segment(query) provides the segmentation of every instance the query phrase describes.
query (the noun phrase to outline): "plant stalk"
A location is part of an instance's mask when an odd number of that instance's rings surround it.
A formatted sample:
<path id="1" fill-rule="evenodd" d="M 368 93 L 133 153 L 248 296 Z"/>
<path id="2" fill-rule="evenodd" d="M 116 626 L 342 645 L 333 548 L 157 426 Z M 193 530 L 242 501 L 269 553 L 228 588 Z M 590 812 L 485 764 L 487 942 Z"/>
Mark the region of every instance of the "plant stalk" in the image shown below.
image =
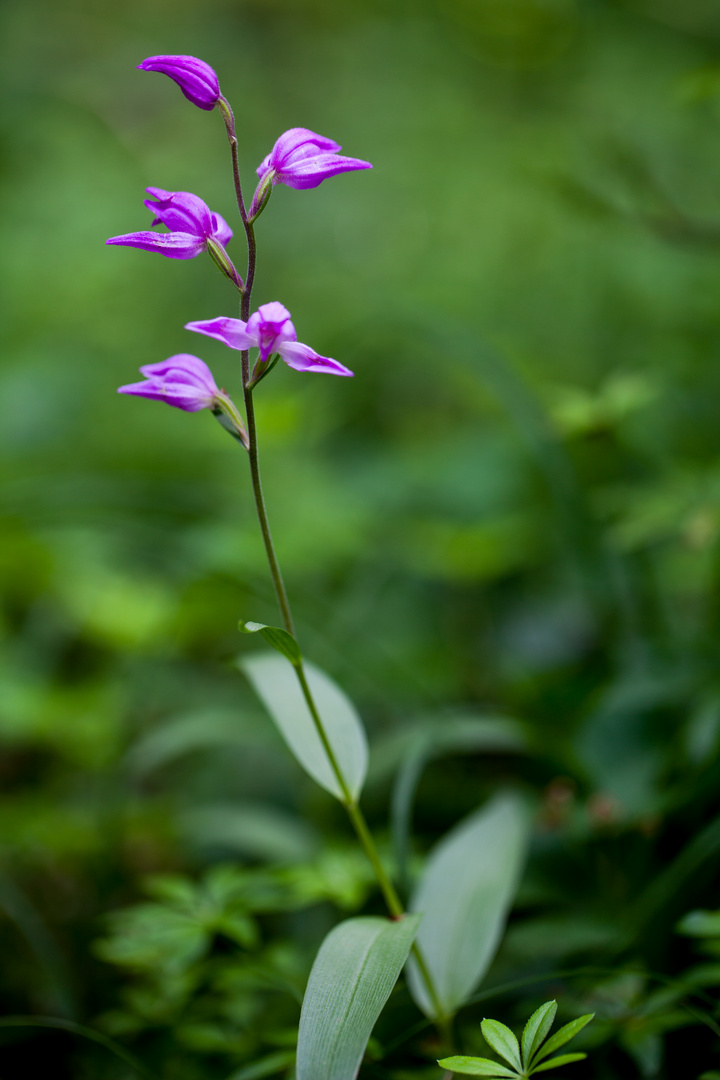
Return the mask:
<path id="1" fill-rule="evenodd" d="M 300 686 L 320 739 L 342 794 L 342 800 L 360 844 L 371 865 L 391 918 L 400 918 L 406 913 L 396 889 L 381 860 L 374 839 L 359 805 L 349 789 L 338 763 L 312 695 L 301 660 L 294 666 Z M 242 376 L 248 441 L 248 451 L 254 500 L 272 581 L 285 629 L 295 637 L 294 624 L 288 596 L 273 543 L 262 487 L 259 465 L 257 432 L 249 364 L 249 351 L 241 351 Z M 253 222 L 248 219 L 243 199 L 239 172 L 238 153 L 233 114 L 228 103 L 221 98 L 219 105 L 226 127 L 231 150 L 236 197 L 247 240 L 248 252 L 247 272 L 241 299 L 241 317 L 245 322 L 249 317 L 251 297 L 256 268 L 257 251 Z M 451 1024 L 453 1019 L 445 1015 L 429 970 L 419 947 L 414 942 L 412 950 L 437 1016 L 435 1022 L 443 1041 L 452 1046 Z"/>

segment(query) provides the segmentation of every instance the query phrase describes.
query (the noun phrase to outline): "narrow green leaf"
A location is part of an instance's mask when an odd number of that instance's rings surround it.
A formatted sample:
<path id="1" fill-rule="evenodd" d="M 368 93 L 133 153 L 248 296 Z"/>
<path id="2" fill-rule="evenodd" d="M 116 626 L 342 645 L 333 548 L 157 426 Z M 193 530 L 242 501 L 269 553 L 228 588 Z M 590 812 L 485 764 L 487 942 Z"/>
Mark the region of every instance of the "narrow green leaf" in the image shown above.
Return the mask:
<path id="1" fill-rule="evenodd" d="M 303 1003 L 298 1038 L 296 1080 L 355 1080 L 373 1027 L 405 963 L 420 921 L 419 916 L 406 916 L 395 921 L 374 917 L 363 917 L 347 920 L 333 929 L 323 942 L 313 965 Z"/>
<path id="2" fill-rule="evenodd" d="M 588 1054 L 580 1052 L 581 1053 L 571 1053 L 563 1055 L 550 1059 L 543 1064 L 531 1069 L 531 1075 L 535 1073 L 546 1071 L 555 1068 L 574 1062 L 582 1060 L 586 1058 Z"/>
<path id="3" fill-rule="evenodd" d="M 338 799 L 343 800 L 342 790 L 328 757 L 305 699 L 295 669 L 272 653 L 261 653 L 241 658 L 239 664 L 275 722 L 293 755 L 313 779 Z M 362 723 L 352 703 L 334 682 L 314 665 L 306 662 L 304 668 L 307 681 L 336 761 L 351 795 L 356 799 L 362 788 L 367 768 L 367 743 Z"/>
<path id="4" fill-rule="evenodd" d="M 537 1051 L 531 1064 L 533 1066 L 540 1061 L 564 1045 L 573 1038 L 593 1019 L 595 1014 L 585 1014 L 562 1027 Z"/>
<path id="5" fill-rule="evenodd" d="M 410 904 L 411 910 L 424 913 L 418 940 L 444 1010 L 451 1015 L 471 995 L 487 970 L 499 943 L 524 861 L 529 831 L 529 816 L 522 800 L 515 794 L 505 793 L 497 796 L 453 829 L 431 852 Z M 414 1000 L 426 1015 L 434 1017 L 435 1010 L 415 961 L 411 958 L 408 969 L 409 987 Z"/>
<path id="6" fill-rule="evenodd" d="M 439 1066 L 449 1071 L 474 1076 L 502 1078 L 515 1078 L 517 1074 L 498 1063 L 486 1058 L 462 1056 L 452 1056 L 438 1061 Z"/>
<path id="7" fill-rule="evenodd" d="M 298 644 L 294 636 L 284 629 L 256 622 L 239 620 L 238 628 L 242 633 L 259 633 L 274 648 L 283 655 L 295 666 L 302 661 L 302 655 Z"/>
<path id="8" fill-rule="evenodd" d="M 526 1069 L 534 1054 L 548 1034 L 556 1015 L 557 1009 L 557 1002 L 552 1000 L 540 1006 L 529 1018 L 524 1029 L 522 1039 L 522 1057 Z"/>
<path id="9" fill-rule="evenodd" d="M 481 1026 L 483 1036 L 492 1049 L 512 1065 L 518 1072 L 522 1072 L 522 1064 L 520 1056 L 520 1047 L 516 1036 L 507 1026 L 498 1021 L 491 1019 L 483 1019 Z"/>

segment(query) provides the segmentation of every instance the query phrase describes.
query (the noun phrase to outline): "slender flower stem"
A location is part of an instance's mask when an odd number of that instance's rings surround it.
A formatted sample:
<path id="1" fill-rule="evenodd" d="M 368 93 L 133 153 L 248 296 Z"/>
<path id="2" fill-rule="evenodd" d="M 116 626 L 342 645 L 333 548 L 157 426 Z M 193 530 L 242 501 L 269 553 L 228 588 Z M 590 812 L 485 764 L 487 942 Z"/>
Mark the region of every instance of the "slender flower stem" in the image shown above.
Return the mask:
<path id="1" fill-rule="evenodd" d="M 257 437 L 252 389 L 248 387 L 244 372 L 246 417 L 249 447 L 248 451 L 253 491 L 258 518 L 277 600 L 281 611 L 285 629 L 295 637 L 293 620 L 287 593 L 275 551 L 266 510 L 259 469 Z M 247 352 L 243 352 L 243 365 L 248 367 Z"/>
<path id="2" fill-rule="evenodd" d="M 218 106 L 224 121 L 231 150 L 235 191 L 238 207 L 243 224 L 247 223 L 247 214 L 245 208 L 239 171 L 238 144 L 236 135 L 234 115 L 231 107 L 225 98 L 221 95 L 218 101 Z"/>
<path id="3" fill-rule="evenodd" d="M 298 680 L 317 732 L 341 791 L 342 800 L 359 841 L 371 865 L 391 917 L 398 919 L 405 914 L 403 904 L 380 858 L 378 850 L 365 818 L 343 775 L 309 687 L 303 665 L 301 661 L 294 665 Z M 295 637 L 294 625 L 289 600 L 274 547 L 265 504 L 259 468 L 257 434 L 248 350 L 241 351 L 242 379 L 246 416 L 249 461 L 254 499 L 270 572 L 285 629 Z M 248 321 L 257 259 L 257 250 L 253 224 L 245 209 L 239 172 L 238 152 L 233 113 L 227 101 L 221 97 L 218 104 L 225 123 L 231 150 L 236 198 L 246 235 L 248 250 L 248 264 L 244 287 L 241 293 L 241 320 Z M 413 953 L 437 1015 L 436 1024 L 443 1040 L 451 1047 L 451 1018 L 446 1016 L 423 955 L 417 944 L 413 944 Z"/>

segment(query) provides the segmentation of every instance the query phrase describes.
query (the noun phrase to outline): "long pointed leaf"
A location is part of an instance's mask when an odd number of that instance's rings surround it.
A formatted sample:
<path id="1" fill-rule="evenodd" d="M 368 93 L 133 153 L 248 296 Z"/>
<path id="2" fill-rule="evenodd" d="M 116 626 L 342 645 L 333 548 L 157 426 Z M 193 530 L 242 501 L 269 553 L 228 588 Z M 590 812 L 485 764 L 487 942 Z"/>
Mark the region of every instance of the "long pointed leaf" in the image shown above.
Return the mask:
<path id="1" fill-rule="evenodd" d="M 460 823 L 430 854 L 424 872 L 412 897 L 410 909 L 424 914 L 418 940 L 444 1010 L 452 1014 L 472 993 L 488 968 L 499 942 L 524 862 L 529 832 L 529 816 L 522 800 L 513 793 L 505 793 L 495 797 L 485 806 Z M 420 971 L 411 957 L 408 970 L 410 991 L 418 1006 L 431 1018 L 436 1013 Z"/>
<path id="2" fill-rule="evenodd" d="M 490 1047 L 518 1071 L 522 1071 L 522 1065 L 520 1055 L 520 1047 L 516 1036 L 507 1026 L 495 1020 L 489 1019 L 483 1019 L 481 1026 L 483 1036 Z"/>
<path id="3" fill-rule="evenodd" d="M 314 780 L 341 801 L 343 793 L 327 755 L 304 697 L 294 667 L 273 653 L 261 653 L 242 658 L 240 665 L 278 727 L 293 755 Z M 367 768 L 367 742 L 361 720 L 349 699 L 331 679 L 312 664 L 305 662 L 305 674 L 331 747 L 351 795 L 356 799 L 362 788 Z"/>
<path id="4" fill-rule="evenodd" d="M 396 922 L 371 916 L 347 920 L 332 930 L 323 943 L 313 965 L 303 1003 L 298 1040 L 296 1080 L 355 1080 L 367 1043 L 375 1023 L 405 963 L 420 921 L 420 916 L 406 916 Z"/>
<path id="5" fill-rule="evenodd" d="M 462 1056 L 452 1056 L 438 1061 L 439 1065 L 446 1070 L 467 1075 L 498 1078 L 514 1078 L 517 1074 L 508 1069 L 499 1063 L 486 1058 Z"/>
<path id="6" fill-rule="evenodd" d="M 582 1060 L 588 1057 L 586 1053 L 579 1052 L 577 1053 L 571 1053 L 563 1055 L 550 1059 L 543 1064 L 532 1069 L 532 1074 L 549 1070 L 574 1062 Z"/>
<path id="7" fill-rule="evenodd" d="M 535 1055 L 531 1065 L 533 1066 L 540 1061 L 564 1045 L 573 1038 L 593 1019 L 595 1014 L 586 1014 L 570 1022 L 562 1027 L 545 1043 Z"/>
<path id="8" fill-rule="evenodd" d="M 529 1018 L 524 1029 L 522 1039 L 522 1050 L 523 1060 L 526 1070 L 534 1054 L 548 1034 L 556 1015 L 557 1009 L 557 1003 L 554 999 L 540 1006 Z"/>

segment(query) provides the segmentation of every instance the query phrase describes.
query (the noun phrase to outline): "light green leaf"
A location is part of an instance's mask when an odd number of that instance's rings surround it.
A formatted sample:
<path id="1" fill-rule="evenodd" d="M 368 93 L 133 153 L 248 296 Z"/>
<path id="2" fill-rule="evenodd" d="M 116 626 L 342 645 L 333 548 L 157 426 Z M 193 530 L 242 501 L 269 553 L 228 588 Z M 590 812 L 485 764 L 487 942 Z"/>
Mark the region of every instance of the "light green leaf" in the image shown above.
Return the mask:
<path id="1" fill-rule="evenodd" d="M 484 975 L 498 946 L 524 861 L 529 833 L 529 816 L 523 801 L 514 793 L 504 793 L 495 797 L 486 805 L 459 824 L 432 850 L 409 907 L 424 915 L 418 940 L 444 1010 L 452 1014 L 472 993 Z M 435 1016 L 435 1011 L 424 981 L 412 957 L 408 972 L 412 997 L 427 1016 Z"/>
<path id="2" fill-rule="evenodd" d="M 531 1064 L 534 1065 L 564 1045 L 573 1038 L 593 1019 L 595 1014 L 586 1014 L 572 1021 L 561 1028 L 537 1051 Z"/>
<path id="3" fill-rule="evenodd" d="M 512 1065 L 518 1072 L 522 1072 L 522 1064 L 520 1056 L 520 1047 L 516 1036 L 507 1026 L 498 1021 L 491 1019 L 483 1019 L 481 1026 L 483 1036 L 492 1049 Z"/>
<path id="4" fill-rule="evenodd" d="M 499 1063 L 486 1058 L 462 1056 L 452 1056 L 438 1061 L 439 1065 L 448 1071 L 475 1076 L 502 1078 L 515 1078 L 516 1074 Z"/>
<path id="5" fill-rule="evenodd" d="M 550 1059 L 543 1064 L 532 1069 L 531 1074 L 545 1071 L 559 1067 L 567 1064 L 585 1059 L 588 1054 L 580 1052 L 581 1053 L 571 1053 L 563 1055 Z"/>
<path id="6" fill-rule="evenodd" d="M 251 621 L 246 622 L 241 619 L 237 627 L 242 633 L 259 633 L 274 648 L 288 659 L 295 666 L 302 662 L 302 655 L 298 644 L 294 636 L 285 629 Z"/>
<path id="7" fill-rule="evenodd" d="M 298 1038 L 296 1080 L 355 1080 L 373 1026 L 392 990 L 406 960 L 420 921 L 419 916 L 407 916 L 395 921 L 374 917 L 363 917 L 347 920 L 333 929 L 323 942 L 313 965 L 303 1003 Z"/>
<path id="8" fill-rule="evenodd" d="M 553 1000 L 545 1003 L 536 1010 L 527 1021 L 522 1035 L 522 1049 L 523 1061 L 526 1069 L 534 1054 L 548 1034 L 554 1020 L 557 1010 L 557 1002 Z"/>
<path id="9" fill-rule="evenodd" d="M 239 663 L 279 729 L 292 753 L 304 769 L 323 787 L 338 799 L 343 800 L 342 790 L 329 760 L 304 697 L 295 669 L 272 653 L 261 653 L 242 658 Z M 362 723 L 353 705 L 336 684 L 318 668 L 306 662 L 304 668 L 307 681 L 337 763 L 352 796 L 356 799 L 362 788 L 367 768 L 367 743 Z"/>

